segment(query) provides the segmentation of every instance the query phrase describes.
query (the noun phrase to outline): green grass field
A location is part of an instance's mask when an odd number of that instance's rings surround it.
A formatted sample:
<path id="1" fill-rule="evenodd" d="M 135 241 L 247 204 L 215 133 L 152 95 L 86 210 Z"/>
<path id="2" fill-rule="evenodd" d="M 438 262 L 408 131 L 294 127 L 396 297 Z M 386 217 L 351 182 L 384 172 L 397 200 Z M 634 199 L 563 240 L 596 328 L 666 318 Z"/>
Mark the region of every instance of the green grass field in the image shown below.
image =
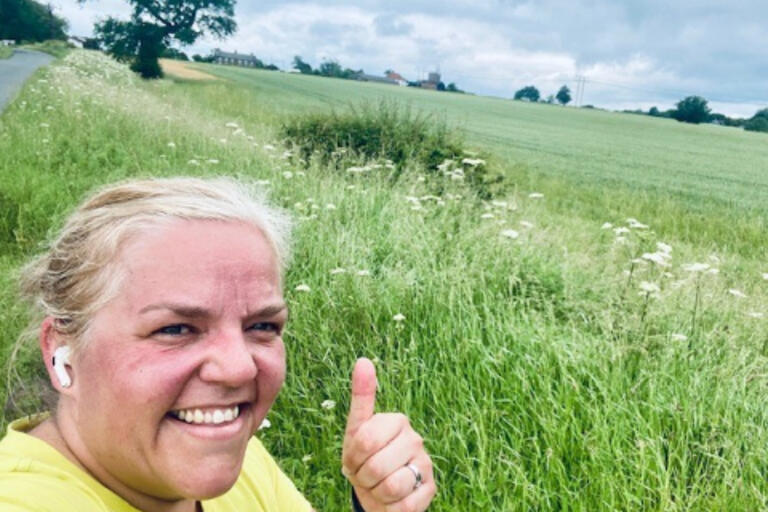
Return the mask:
<path id="1" fill-rule="evenodd" d="M 287 335 L 289 378 L 261 436 L 318 510 L 347 510 L 349 494 L 340 471 L 339 455 L 348 398 L 348 374 L 355 357 L 365 355 L 377 362 L 381 389 L 378 409 L 407 411 L 434 457 L 440 489 L 431 511 L 579 510 L 758 510 L 768 508 L 768 325 L 768 273 L 766 223 L 768 140 L 764 135 L 711 126 L 691 126 L 652 118 L 225 67 L 199 66 L 225 80 L 140 82 L 123 67 L 92 53 L 76 51 L 48 69 L 39 71 L 0 119 L 0 305 L 1 363 L 25 325 L 26 311 L 14 296 L 13 276 L 85 193 L 98 185 L 131 176 L 227 174 L 260 181 L 276 203 L 294 212 L 297 219 L 294 263 L 286 277 L 286 294 L 292 313 Z M 470 146 L 490 155 L 491 164 L 509 176 L 510 195 L 482 202 L 465 183 L 412 172 L 393 184 L 383 171 L 350 174 L 314 164 L 305 170 L 286 155 L 276 134 L 285 118 L 386 97 L 431 112 L 462 130 Z M 6 405 L 3 424 L 15 414 L 11 404 L 31 404 L 36 393 L 20 386 L 41 373 L 35 348 L 22 350 L 0 395 Z M 338 403 L 331 411 L 319 405 L 328 398 Z"/>

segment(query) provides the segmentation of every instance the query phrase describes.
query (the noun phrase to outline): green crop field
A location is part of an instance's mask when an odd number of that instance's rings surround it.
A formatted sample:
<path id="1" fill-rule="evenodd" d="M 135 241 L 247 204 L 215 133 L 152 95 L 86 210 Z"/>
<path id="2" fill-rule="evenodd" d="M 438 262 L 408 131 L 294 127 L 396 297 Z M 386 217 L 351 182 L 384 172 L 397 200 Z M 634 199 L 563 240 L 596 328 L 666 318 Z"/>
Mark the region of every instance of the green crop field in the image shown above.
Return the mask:
<path id="1" fill-rule="evenodd" d="M 0 396 L 5 405 L 2 426 L 21 410 L 36 406 L 35 379 L 42 375 L 33 344 L 11 357 L 13 343 L 24 329 L 28 312 L 15 296 L 14 276 L 84 194 L 99 185 L 132 176 L 229 175 L 255 181 L 296 217 L 295 259 L 286 277 L 286 296 L 292 313 L 286 337 L 289 371 L 286 386 L 269 416 L 271 427 L 258 433 L 318 510 L 349 510 L 349 493 L 340 472 L 340 446 L 348 401 L 348 374 L 355 357 L 365 355 L 376 361 L 380 379 L 379 410 L 403 410 L 422 434 L 435 463 L 440 490 L 431 511 L 618 510 L 701 510 L 750 511 L 768 508 L 768 235 L 768 137 L 729 128 L 685 125 L 668 120 L 254 70 L 196 65 L 221 80 L 141 82 L 122 66 L 96 53 L 76 51 L 37 74 L 0 118 L 0 363 L 9 367 Z M 507 194 L 488 200 L 478 198 L 470 184 L 412 166 L 395 181 L 383 161 L 363 172 L 344 171 L 358 162 L 341 160 L 341 170 L 314 160 L 305 167 L 279 137 L 280 126 L 289 118 L 383 99 L 429 113 L 463 133 L 467 146 L 508 178 Z"/>

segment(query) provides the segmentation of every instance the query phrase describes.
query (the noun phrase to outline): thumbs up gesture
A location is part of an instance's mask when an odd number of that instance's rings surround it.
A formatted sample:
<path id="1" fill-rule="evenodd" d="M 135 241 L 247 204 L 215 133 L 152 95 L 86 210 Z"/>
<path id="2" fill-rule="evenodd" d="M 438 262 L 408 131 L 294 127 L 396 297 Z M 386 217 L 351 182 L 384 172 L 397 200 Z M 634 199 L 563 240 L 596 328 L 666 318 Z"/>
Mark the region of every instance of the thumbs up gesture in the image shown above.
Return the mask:
<path id="1" fill-rule="evenodd" d="M 398 413 L 374 413 L 377 382 L 375 368 L 370 360 L 362 358 L 357 361 L 352 375 L 350 407 L 343 446 L 342 461 L 342 471 L 351 483 L 365 512 L 421 512 L 426 510 L 436 492 L 431 459 L 424 449 L 422 437 L 414 431 L 405 415 Z"/>

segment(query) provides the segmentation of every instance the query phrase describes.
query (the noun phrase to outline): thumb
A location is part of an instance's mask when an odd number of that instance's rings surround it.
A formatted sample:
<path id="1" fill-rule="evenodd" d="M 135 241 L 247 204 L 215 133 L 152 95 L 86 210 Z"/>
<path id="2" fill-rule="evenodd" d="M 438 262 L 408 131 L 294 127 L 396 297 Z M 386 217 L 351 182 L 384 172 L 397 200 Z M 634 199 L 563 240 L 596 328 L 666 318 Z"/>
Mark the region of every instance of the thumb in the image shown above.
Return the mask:
<path id="1" fill-rule="evenodd" d="M 352 374 L 350 407 L 347 421 L 346 432 L 354 434 L 362 424 L 373 416 L 375 407 L 376 389 L 377 385 L 376 372 L 374 365 L 368 358 L 359 358 L 356 363 Z"/>

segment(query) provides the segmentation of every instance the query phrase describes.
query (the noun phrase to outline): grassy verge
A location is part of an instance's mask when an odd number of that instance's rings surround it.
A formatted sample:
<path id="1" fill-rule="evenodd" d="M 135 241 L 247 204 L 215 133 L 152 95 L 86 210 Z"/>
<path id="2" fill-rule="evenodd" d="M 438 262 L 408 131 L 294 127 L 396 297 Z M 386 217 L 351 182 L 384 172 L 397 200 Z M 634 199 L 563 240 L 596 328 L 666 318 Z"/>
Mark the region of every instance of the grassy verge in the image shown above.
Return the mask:
<path id="1" fill-rule="evenodd" d="M 0 59 L 5 59 L 10 58 L 13 54 L 13 50 L 11 47 L 5 46 L 0 45 Z"/>
<path id="2" fill-rule="evenodd" d="M 39 43 L 34 43 L 23 45 L 23 48 L 34 50 L 46 53 L 58 58 L 62 58 L 68 54 L 72 49 L 73 47 L 64 41 L 54 40 L 49 40 Z"/>
<path id="3" fill-rule="evenodd" d="M 538 174 L 510 159 L 504 167 L 515 186 L 508 196 L 484 202 L 464 181 L 444 177 L 442 196 L 433 193 L 434 180 L 416 168 L 393 185 L 385 172 L 341 173 L 316 161 L 297 166 L 277 139 L 278 127 L 291 101 L 298 107 L 308 101 L 301 93 L 254 91 L 263 85 L 140 82 L 122 67 L 94 53 L 75 52 L 40 75 L 44 81 L 28 86 L 0 118 L 0 331 L 3 363 L 26 318 L 14 295 L 12 276 L 81 196 L 97 185 L 130 176 L 227 174 L 258 181 L 277 203 L 293 211 L 298 221 L 295 262 L 285 280 L 291 318 L 286 337 L 289 373 L 286 385 L 269 417 L 272 427 L 259 434 L 318 510 L 347 510 L 350 496 L 340 474 L 339 457 L 348 397 L 348 373 L 355 356 L 366 355 L 376 361 L 380 378 L 379 410 L 405 410 L 424 437 L 436 463 L 440 492 L 432 510 L 757 510 L 766 508 L 768 445 L 767 355 L 768 269 L 757 255 L 766 246 L 757 235 L 742 242 L 749 252 L 718 241 L 706 231 L 728 205 L 698 209 L 699 224 L 680 227 L 678 214 L 702 199 L 680 197 L 663 188 L 636 187 L 637 203 L 629 201 L 631 175 L 620 192 L 610 180 L 558 180 L 554 171 Z M 35 346 L 26 348 L 14 367 L 27 383 L 42 374 Z M 17 382 L 2 389 L 0 400 L 26 399 Z M 325 399 L 336 400 L 336 408 L 322 408 Z M 546 168 L 546 152 L 537 165 Z M 640 216 L 637 204 L 650 208 Z"/>

